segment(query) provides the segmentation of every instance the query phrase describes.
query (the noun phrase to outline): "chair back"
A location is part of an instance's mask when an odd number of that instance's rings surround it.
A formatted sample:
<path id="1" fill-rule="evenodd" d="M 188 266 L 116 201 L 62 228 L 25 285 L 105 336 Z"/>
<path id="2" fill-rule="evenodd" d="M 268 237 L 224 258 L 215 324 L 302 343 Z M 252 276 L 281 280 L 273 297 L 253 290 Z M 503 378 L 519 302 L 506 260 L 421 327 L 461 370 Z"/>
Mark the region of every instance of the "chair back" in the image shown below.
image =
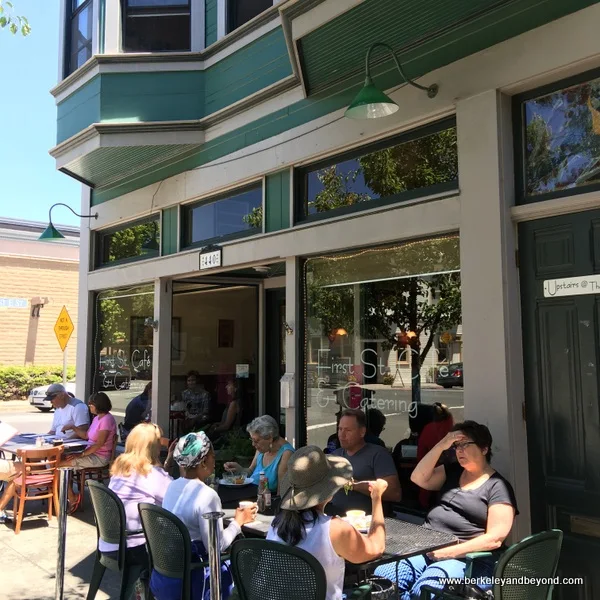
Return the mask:
<path id="1" fill-rule="evenodd" d="M 546 583 L 538 585 L 534 583 L 507 583 L 503 585 L 494 585 L 493 590 L 495 600 L 548 600 L 552 593 L 552 584 L 546 581 L 555 576 L 557 569 L 563 537 L 563 531 L 554 529 L 529 536 L 509 548 L 497 562 L 494 574 L 495 578 L 510 578 L 516 581 L 523 577 L 531 579 L 545 579 Z"/>
<path id="2" fill-rule="evenodd" d="M 119 546 L 118 560 L 108 559 L 104 556 L 100 557 L 100 562 L 108 568 L 119 571 L 123 569 L 125 559 L 126 543 L 126 519 L 124 506 L 117 494 L 104 485 L 94 480 L 86 480 L 92 503 L 97 531 L 99 540 Z"/>
<path id="3" fill-rule="evenodd" d="M 191 539 L 188 529 L 176 515 L 160 507 L 146 503 L 139 503 L 138 508 L 147 545 L 150 567 L 162 575 L 169 577 L 182 579 L 182 598 L 189 599 L 190 594 Z"/>
<path id="4" fill-rule="evenodd" d="M 46 487 L 56 483 L 56 479 L 58 472 L 57 468 L 63 451 L 62 445 L 57 447 L 37 449 L 18 449 L 17 454 L 21 461 L 22 469 L 21 475 L 15 479 L 16 486 L 35 487 Z"/>
<path id="5" fill-rule="evenodd" d="M 241 600 L 309 600 L 325 600 L 327 587 L 325 571 L 322 566 L 314 556 L 299 548 L 272 541 L 260 539 L 242 539 L 233 544 L 231 550 L 231 563 L 233 578 Z"/>

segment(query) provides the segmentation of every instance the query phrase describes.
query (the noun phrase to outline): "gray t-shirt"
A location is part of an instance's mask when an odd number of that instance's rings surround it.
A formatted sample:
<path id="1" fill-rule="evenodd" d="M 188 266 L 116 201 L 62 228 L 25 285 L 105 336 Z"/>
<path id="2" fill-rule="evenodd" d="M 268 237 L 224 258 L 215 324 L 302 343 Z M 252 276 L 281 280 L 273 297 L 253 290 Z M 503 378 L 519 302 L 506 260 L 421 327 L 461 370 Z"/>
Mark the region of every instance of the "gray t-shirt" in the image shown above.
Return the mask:
<path id="1" fill-rule="evenodd" d="M 341 456 L 349 460 L 353 468 L 353 479 L 358 482 L 398 475 L 391 455 L 387 449 L 378 445 L 367 443 L 363 448 L 351 456 L 342 448 L 335 450 L 331 455 Z M 351 490 L 348 494 L 342 488 L 334 497 L 327 510 L 328 514 L 344 515 L 349 509 L 362 510 L 371 514 L 372 502 L 369 496 Z"/>

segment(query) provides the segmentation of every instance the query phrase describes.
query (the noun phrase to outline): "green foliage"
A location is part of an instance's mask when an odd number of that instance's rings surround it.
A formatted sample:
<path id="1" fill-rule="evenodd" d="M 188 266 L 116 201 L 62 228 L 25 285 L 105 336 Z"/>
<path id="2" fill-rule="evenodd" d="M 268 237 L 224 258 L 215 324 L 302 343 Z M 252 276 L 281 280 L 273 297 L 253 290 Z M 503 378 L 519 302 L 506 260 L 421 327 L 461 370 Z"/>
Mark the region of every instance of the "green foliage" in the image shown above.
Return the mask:
<path id="1" fill-rule="evenodd" d="M 154 241 L 158 242 L 159 230 L 159 226 L 156 220 L 136 225 L 114 232 L 106 240 L 109 246 L 108 251 L 108 258 L 107 262 L 113 262 L 144 255 L 153 251 L 143 251 L 142 246 L 148 242 Z"/>
<path id="2" fill-rule="evenodd" d="M 394 382 L 394 376 L 388 373 L 387 373 L 383 375 L 382 381 L 384 385 L 389 385 L 391 386 Z"/>
<path id="3" fill-rule="evenodd" d="M 19 32 L 24 36 L 31 34 L 31 28 L 26 17 L 12 14 L 13 6 L 12 2 L 0 0 L 0 29 L 7 29 L 14 35 Z"/>
<path id="4" fill-rule="evenodd" d="M 313 201 L 309 202 L 309 208 L 314 207 L 317 212 L 323 212 L 338 208 L 345 206 L 350 206 L 361 202 L 371 200 L 368 194 L 361 194 L 351 191 L 350 186 L 355 183 L 360 173 L 359 170 L 351 171 L 346 174 L 339 173 L 337 169 L 337 165 L 333 165 L 320 171 L 317 176 L 324 188 L 318 193 Z"/>
<path id="5" fill-rule="evenodd" d="M 9 366 L 0 366 L 0 400 L 22 399 L 26 398 L 31 389 L 40 386 L 62 382 L 62 366 L 33 366 L 29 367 Z M 67 379 L 70 380 L 74 378 L 75 374 L 75 367 L 68 367 L 67 372 Z"/>
<path id="6" fill-rule="evenodd" d="M 247 215 L 243 215 L 243 222 L 249 224 L 251 228 L 262 229 L 263 219 L 263 211 L 262 207 L 254 207 L 251 212 Z"/>

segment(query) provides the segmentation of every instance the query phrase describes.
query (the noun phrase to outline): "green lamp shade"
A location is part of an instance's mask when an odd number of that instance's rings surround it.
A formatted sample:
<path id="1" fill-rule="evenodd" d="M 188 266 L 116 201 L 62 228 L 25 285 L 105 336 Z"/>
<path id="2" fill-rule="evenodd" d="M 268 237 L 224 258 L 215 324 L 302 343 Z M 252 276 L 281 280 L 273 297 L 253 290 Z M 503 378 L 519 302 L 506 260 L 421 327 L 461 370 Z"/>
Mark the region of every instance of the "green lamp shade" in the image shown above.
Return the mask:
<path id="1" fill-rule="evenodd" d="M 399 107 L 394 101 L 376 87 L 373 83 L 370 78 L 367 78 L 363 87 L 345 112 L 345 116 L 352 119 L 371 119 L 389 116 L 398 111 Z"/>
<path id="2" fill-rule="evenodd" d="M 64 239 L 64 236 L 55 228 L 51 222 L 50 222 L 48 226 L 40 236 L 38 239 L 40 241 L 54 241 Z"/>

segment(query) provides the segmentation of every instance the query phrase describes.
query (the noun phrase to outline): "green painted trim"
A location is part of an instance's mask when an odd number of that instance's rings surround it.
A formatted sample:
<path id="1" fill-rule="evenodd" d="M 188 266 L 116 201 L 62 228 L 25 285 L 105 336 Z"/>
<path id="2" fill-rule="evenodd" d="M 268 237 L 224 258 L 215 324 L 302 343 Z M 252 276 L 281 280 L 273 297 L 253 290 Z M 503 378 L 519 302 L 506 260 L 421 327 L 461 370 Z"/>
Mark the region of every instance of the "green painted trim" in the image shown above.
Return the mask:
<path id="1" fill-rule="evenodd" d="M 215 43 L 218 38 L 218 0 L 205 0 L 205 48 Z"/>
<path id="2" fill-rule="evenodd" d="M 173 254 L 178 251 L 178 215 L 179 211 L 177 206 L 162 210 L 162 227 L 161 254 L 162 256 Z"/>
<path id="3" fill-rule="evenodd" d="M 99 7 L 99 27 L 98 31 L 99 35 L 99 53 L 104 55 L 105 49 L 106 13 L 106 0 L 100 0 Z"/>
<path id="4" fill-rule="evenodd" d="M 96 76 L 80 89 L 80 93 L 74 94 L 67 98 L 57 106 L 57 144 L 75 135 L 93 123 L 101 121 L 101 80 L 100 76 Z"/>
<path id="5" fill-rule="evenodd" d="M 287 169 L 283 171 L 266 177 L 265 198 L 265 232 L 272 232 L 282 230 L 290 227 L 290 198 L 291 194 L 290 183 L 290 171 Z"/>
<path id="6" fill-rule="evenodd" d="M 201 166 L 257 143 L 336 111 L 350 104 L 363 82 L 364 76 L 361 66 L 360 73 L 336 84 L 323 91 L 277 111 L 207 143 L 197 152 L 188 157 L 160 168 L 141 170 L 135 179 L 111 188 L 95 189 L 92 202 L 96 205 L 161 180 Z M 594 3 L 592 0 L 574 0 L 566 5 L 558 0 L 547 0 L 523 10 L 523 3 L 518 3 L 523 11 L 511 14 L 504 20 L 487 20 L 481 29 L 465 31 L 455 37 L 454 43 L 441 46 L 426 44 L 403 54 L 403 62 L 406 66 L 406 74 L 411 78 L 431 71 L 476 52 Z M 377 85 L 382 89 L 389 89 L 401 83 L 401 77 L 392 63 L 385 63 L 373 69 Z M 535 0 L 526 0 L 529 4 Z"/>

